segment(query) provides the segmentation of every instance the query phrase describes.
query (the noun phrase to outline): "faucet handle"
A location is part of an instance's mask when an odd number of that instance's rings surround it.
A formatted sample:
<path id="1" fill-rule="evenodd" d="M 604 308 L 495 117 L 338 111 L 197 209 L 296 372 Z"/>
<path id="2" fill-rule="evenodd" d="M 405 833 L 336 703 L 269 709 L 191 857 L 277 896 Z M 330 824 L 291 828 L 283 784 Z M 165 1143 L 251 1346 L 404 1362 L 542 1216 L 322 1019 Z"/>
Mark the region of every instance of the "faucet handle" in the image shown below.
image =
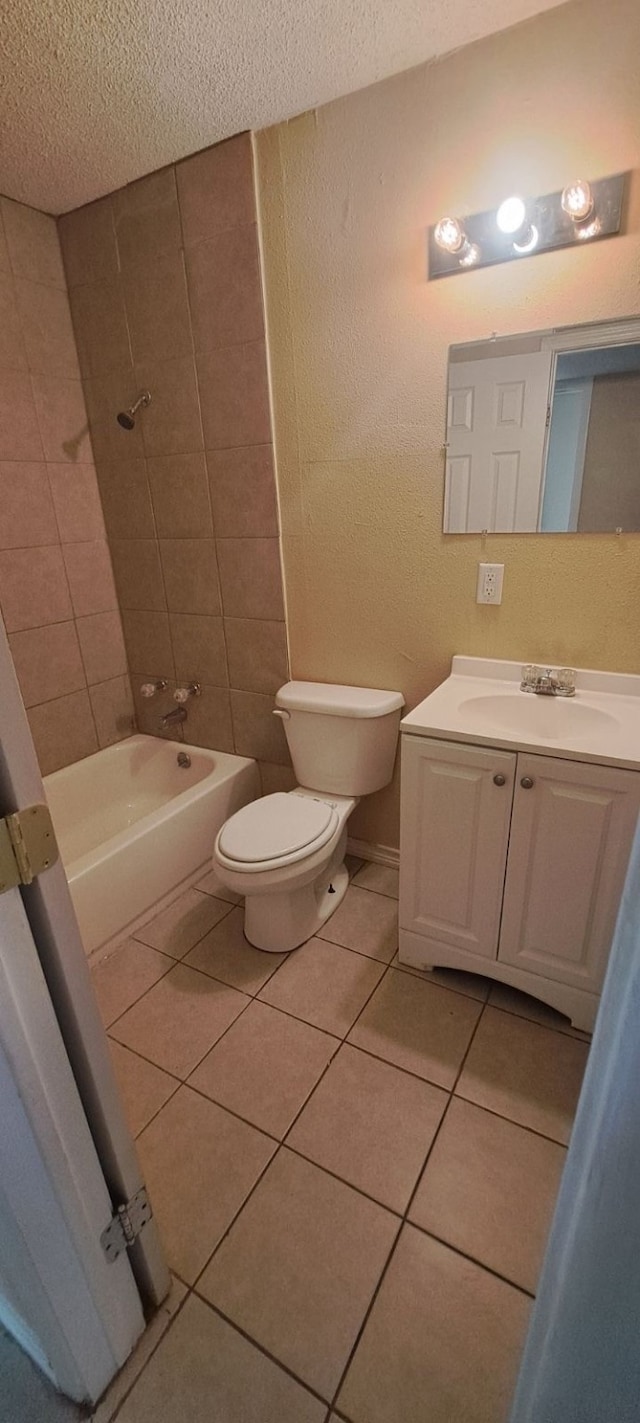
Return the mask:
<path id="1" fill-rule="evenodd" d="M 140 690 L 142 697 L 147 698 L 147 699 L 153 697 L 157 692 L 165 690 L 167 686 L 167 679 L 159 679 L 153 682 L 142 684 Z"/>
<path id="2" fill-rule="evenodd" d="M 178 704 L 184 704 L 193 696 L 201 696 L 201 688 L 200 684 L 196 682 L 192 682 L 186 686 L 177 688 L 174 692 L 173 697 Z"/>
<path id="3" fill-rule="evenodd" d="M 558 687 L 565 695 L 574 695 L 576 688 L 576 671 L 572 668 L 559 668 L 556 675 Z"/>

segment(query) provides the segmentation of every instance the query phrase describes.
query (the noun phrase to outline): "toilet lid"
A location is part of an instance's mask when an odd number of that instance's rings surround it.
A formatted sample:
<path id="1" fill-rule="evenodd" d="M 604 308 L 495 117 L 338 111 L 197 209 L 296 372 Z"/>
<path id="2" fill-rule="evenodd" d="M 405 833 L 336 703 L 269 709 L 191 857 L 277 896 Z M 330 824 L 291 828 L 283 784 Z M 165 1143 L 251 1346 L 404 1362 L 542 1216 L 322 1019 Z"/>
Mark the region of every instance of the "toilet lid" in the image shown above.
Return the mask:
<path id="1" fill-rule="evenodd" d="M 234 814 L 225 824 L 220 834 L 218 845 L 225 857 L 240 863 L 253 864 L 285 857 L 300 851 L 320 840 L 324 842 L 332 832 L 336 817 L 336 811 L 329 803 L 293 793 L 275 793 L 256 800 Z"/>

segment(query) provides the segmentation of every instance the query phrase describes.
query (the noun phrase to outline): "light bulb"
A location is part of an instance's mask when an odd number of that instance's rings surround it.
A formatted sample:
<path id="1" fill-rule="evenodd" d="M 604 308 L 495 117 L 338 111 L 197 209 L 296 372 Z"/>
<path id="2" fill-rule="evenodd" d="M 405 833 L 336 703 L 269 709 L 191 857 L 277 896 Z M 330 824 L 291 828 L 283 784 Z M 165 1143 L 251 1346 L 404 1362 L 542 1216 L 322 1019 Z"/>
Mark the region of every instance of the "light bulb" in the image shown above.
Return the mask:
<path id="1" fill-rule="evenodd" d="M 465 240 L 463 251 L 459 258 L 459 265 L 465 268 L 470 267 L 476 264 L 480 257 L 481 253 L 480 247 L 475 243 L 471 243 Z"/>
<path id="2" fill-rule="evenodd" d="M 589 222 L 576 227 L 575 236 L 581 240 L 587 240 L 596 236 L 600 233 L 601 229 L 600 219 L 596 216 Z"/>
<path id="3" fill-rule="evenodd" d="M 457 219 L 450 217 L 445 217 L 439 221 L 434 230 L 434 237 L 437 244 L 441 249 L 453 254 L 459 252 L 465 241 L 465 234 Z"/>
<path id="4" fill-rule="evenodd" d="M 539 237 L 539 233 L 537 228 L 533 223 L 526 228 L 519 241 L 513 241 L 513 248 L 516 253 L 520 255 L 525 255 L 533 251 L 537 245 Z"/>
<path id="5" fill-rule="evenodd" d="M 496 220 L 498 228 L 505 234 L 512 234 L 519 231 L 525 221 L 526 209 L 524 201 L 518 196 L 512 196 L 503 201 L 497 211 Z"/>
<path id="6" fill-rule="evenodd" d="M 593 195 L 589 183 L 583 180 L 576 180 L 564 188 L 561 197 L 561 205 L 564 212 L 575 222 L 580 222 L 589 217 L 593 210 Z"/>

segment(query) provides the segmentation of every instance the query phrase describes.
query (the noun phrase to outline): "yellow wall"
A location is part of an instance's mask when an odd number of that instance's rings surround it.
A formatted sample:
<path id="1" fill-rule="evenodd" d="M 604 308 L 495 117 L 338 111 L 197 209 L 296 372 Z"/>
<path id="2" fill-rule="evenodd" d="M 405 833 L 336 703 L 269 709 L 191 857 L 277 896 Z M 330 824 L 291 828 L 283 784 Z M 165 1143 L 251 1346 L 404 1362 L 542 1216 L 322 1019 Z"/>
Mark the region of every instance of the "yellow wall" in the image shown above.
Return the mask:
<path id="1" fill-rule="evenodd" d="M 640 7 L 636 0 L 578 0 L 434 63 L 413 70 L 263 133 L 256 140 L 292 670 L 295 677 L 400 688 L 412 706 L 446 676 L 453 652 L 640 671 L 640 536 L 443 536 L 441 530 L 447 349 L 450 343 L 540 327 L 637 314 L 640 310 L 640 182 L 633 182 L 625 235 L 592 246 L 544 255 L 430 284 L 425 279 L 425 228 L 448 210 L 460 215 L 492 207 L 512 190 L 533 194 L 560 189 L 571 176 L 595 177 L 640 166 Z M 354 835 L 397 845 L 397 784 L 360 805 L 351 823 Z M 505 563 L 504 602 L 498 609 L 475 605 L 476 566 L 480 557 Z"/>

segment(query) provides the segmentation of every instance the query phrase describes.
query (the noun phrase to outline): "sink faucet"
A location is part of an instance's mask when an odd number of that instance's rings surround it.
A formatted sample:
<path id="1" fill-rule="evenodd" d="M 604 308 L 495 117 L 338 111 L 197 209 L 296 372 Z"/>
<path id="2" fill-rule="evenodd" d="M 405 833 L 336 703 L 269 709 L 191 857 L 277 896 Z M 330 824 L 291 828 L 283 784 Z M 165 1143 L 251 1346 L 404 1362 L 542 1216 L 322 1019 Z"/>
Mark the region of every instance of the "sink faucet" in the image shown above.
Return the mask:
<path id="1" fill-rule="evenodd" d="M 163 731 L 183 723 L 187 718 L 187 713 L 184 705 L 177 705 L 160 718 L 159 729 Z"/>
<path id="2" fill-rule="evenodd" d="M 575 680 L 576 674 L 574 669 L 568 668 L 561 668 L 556 671 L 549 667 L 545 668 L 534 665 L 525 665 L 522 669 L 521 691 L 538 695 L 572 697 L 576 693 Z"/>

